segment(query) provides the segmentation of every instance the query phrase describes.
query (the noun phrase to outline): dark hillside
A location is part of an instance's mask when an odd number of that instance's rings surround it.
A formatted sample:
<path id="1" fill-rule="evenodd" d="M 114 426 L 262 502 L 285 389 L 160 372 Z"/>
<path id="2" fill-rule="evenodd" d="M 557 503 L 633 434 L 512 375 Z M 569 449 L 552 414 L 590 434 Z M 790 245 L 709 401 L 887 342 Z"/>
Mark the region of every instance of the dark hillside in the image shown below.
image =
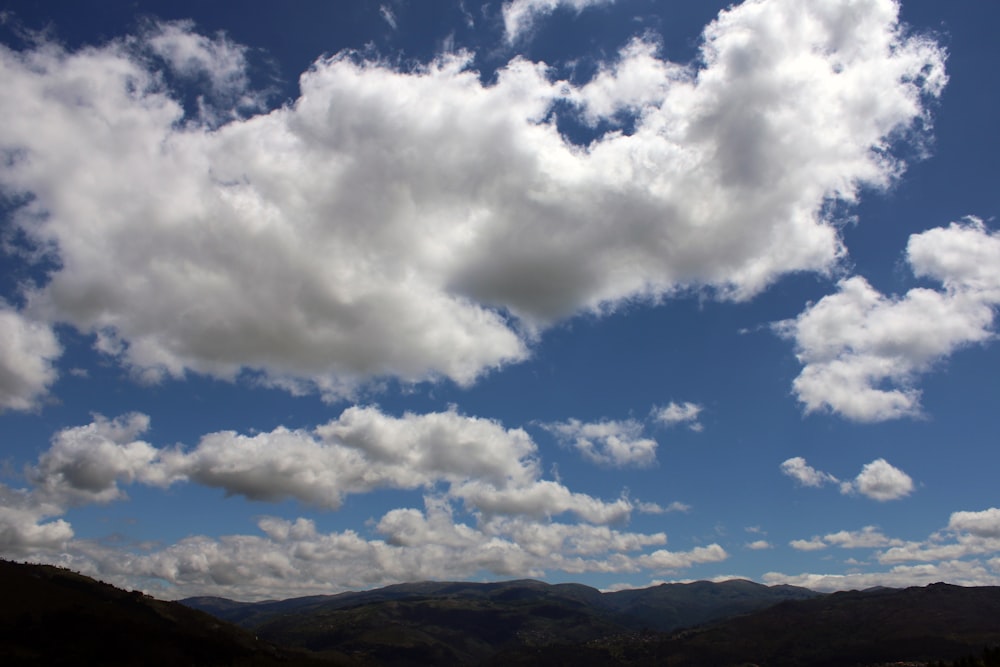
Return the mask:
<path id="1" fill-rule="evenodd" d="M 188 604 L 254 622 L 252 633 L 194 609 L 119 589 L 60 568 L 0 562 L 0 665 L 227 665 L 231 666 L 312 665 L 396 666 L 465 665 L 575 665 L 773 666 L 973 665 L 1000 656 L 1000 587 L 965 588 L 943 584 L 901 590 L 884 588 L 822 595 L 790 587 L 768 587 L 746 581 L 682 583 L 604 594 L 585 586 L 570 584 L 551 585 L 532 580 L 492 583 L 421 582 L 356 593 L 245 604 L 217 598 L 195 598 Z M 726 619 L 668 634 L 649 628 L 734 613 Z M 754 606 L 767 606 L 749 613 L 741 612 Z"/>
<path id="2" fill-rule="evenodd" d="M 388 665 L 465 665 L 478 664 L 503 648 L 538 645 L 565 645 L 623 632 L 625 628 L 599 609 L 594 609 L 581 602 L 552 595 L 527 595 L 523 587 L 496 589 L 491 596 L 408 596 L 404 598 L 277 616 L 255 628 L 259 635 L 272 641 L 317 651 L 336 649 L 350 655 Z"/>
<path id="3" fill-rule="evenodd" d="M 810 664 L 821 665 L 869 664 L 878 662 L 951 660 L 1000 642 L 1000 587 L 967 588 L 943 584 L 935 584 L 926 587 L 843 592 L 812 600 L 787 602 L 749 616 L 738 618 L 692 635 L 680 644 L 679 656 L 688 656 L 686 661 L 677 664 L 698 664 L 700 655 L 720 655 L 774 665 Z"/>
<path id="4" fill-rule="evenodd" d="M 178 603 L 159 601 L 136 592 L 128 592 L 61 568 L 0 561 L 0 665 L 245 665 L 249 666 L 319 664 L 303 655 L 283 650 L 257 640 L 253 634 Z"/>
<path id="5" fill-rule="evenodd" d="M 814 667 L 923 665 L 957 661 L 967 656 L 991 655 L 1000 642 L 1000 587 L 965 588 L 941 583 L 919 588 L 842 592 L 810 600 L 788 601 L 755 613 L 726 620 L 711 626 L 682 631 L 670 637 L 651 632 L 602 639 L 555 651 L 547 646 L 498 654 L 490 665 L 630 665 L 641 666 L 668 665 L 684 667 L 755 665 L 774 667 L 810 666 Z"/>
<path id="6" fill-rule="evenodd" d="M 700 581 L 684 584 L 665 584 L 643 589 L 626 590 L 604 594 L 603 602 L 611 608 L 632 618 L 632 627 L 661 631 L 670 631 L 703 624 L 764 609 L 784 601 L 817 598 L 820 594 L 807 589 L 791 586 L 767 586 L 750 581 L 737 579 L 717 583 L 705 581 Z"/>

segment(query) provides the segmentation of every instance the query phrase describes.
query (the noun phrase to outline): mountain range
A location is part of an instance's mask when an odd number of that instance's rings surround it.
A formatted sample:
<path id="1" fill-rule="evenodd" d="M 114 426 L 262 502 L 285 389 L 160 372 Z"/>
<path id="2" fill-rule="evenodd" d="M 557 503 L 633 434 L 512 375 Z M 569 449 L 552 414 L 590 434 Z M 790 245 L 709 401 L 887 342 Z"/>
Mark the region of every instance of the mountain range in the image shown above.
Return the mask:
<path id="1" fill-rule="evenodd" d="M 765 586 L 744 580 L 666 584 L 643 589 L 603 592 L 578 584 L 548 584 L 534 579 L 488 583 L 458 582 L 418 582 L 365 591 L 260 602 L 241 602 L 209 596 L 168 603 L 134 592 L 127 592 L 58 567 L 0 562 L 0 663 L 7 665 L 342 665 L 346 666 L 405 665 L 820 665 L 942 664 L 973 655 L 1000 656 L 1000 587 L 967 588 L 942 584 L 903 589 L 876 589 L 825 594 L 789 586 Z"/>

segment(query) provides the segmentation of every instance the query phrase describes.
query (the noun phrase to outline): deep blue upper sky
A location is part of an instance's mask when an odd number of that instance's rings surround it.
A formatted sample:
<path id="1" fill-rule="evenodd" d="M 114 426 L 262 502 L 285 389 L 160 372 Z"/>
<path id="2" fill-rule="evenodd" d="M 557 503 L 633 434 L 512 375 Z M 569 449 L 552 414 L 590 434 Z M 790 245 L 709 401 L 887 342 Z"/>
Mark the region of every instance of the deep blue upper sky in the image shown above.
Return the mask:
<path id="1" fill-rule="evenodd" d="M 328 592 L 419 579 L 535 577 L 610 587 L 732 576 L 828 589 L 949 582 L 996 585 L 1000 579 L 1000 500 L 996 496 L 998 363 L 993 317 L 1000 298 L 1000 239 L 996 227 L 1000 98 L 992 79 L 1000 54 L 992 33 L 1000 12 L 992 3 L 762 0 L 735 5 L 644 0 L 422 4 L 399 0 L 382 3 L 8 2 L 0 4 L 0 193 L 3 197 L 0 323 L 0 556 L 56 563 L 169 598 L 206 593 L 244 599 Z"/>

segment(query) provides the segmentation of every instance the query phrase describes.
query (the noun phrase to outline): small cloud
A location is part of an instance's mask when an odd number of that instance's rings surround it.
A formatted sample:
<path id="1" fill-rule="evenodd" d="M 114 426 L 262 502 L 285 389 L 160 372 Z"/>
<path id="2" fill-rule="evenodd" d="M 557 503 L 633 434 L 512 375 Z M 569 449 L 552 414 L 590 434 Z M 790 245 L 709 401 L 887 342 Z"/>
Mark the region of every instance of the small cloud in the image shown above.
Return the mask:
<path id="1" fill-rule="evenodd" d="M 764 550 L 774 548 L 768 541 L 764 540 L 758 540 L 746 544 L 746 548 L 753 550 Z"/>
<path id="2" fill-rule="evenodd" d="M 654 408 L 652 416 L 654 420 L 667 426 L 674 426 L 680 424 L 687 424 L 688 428 L 695 432 L 699 432 L 703 430 L 703 426 L 698 421 L 698 417 L 704 407 L 696 403 L 688 402 L 678 403 L 671 401 L 668 405 L 662 408 Z"/>
<path id="3" fill-rule="evenodd" d="M 690 511 L 693 508 L 688 504 L 677 501 L 672 502 L 668 505 L 664 507 L 656 503 L 646 502 L 640 502 L 636 501 L 635 507 L 640 513 L 655 514 L 660 514 L 678 512 L 685 513 Z"/>
<path id="4" fill-rule="evenodd" d="M 573 8 L 578 13 L 591 6 L 596 6 L 613 3 L 615 0 L 510 0 L 502 6 L 502 12 L 506 35 L 508 43 L 513 43 L 531 29 L 536 19 L 552 13 L 560 6 Z"/>
<path id="5" fill-rule="evenodd" d="M 841 531 L 824 536 L 823 541 L 830 545 L 845 548 L 880 548 L 890 546 L 901 546 L 903 542 L 897 539 L 890 538 L 881 533 L 876 526 L 865 526 L 861 531 Z"/>
<path id="6" fill-rule="evenodd" d="M 808 540 L 794 540 L 789 543 L 794 548 L 801 551 L 812 551 L 821 550 L 831 546 L 835 546 L 844 549 L 871 548 L 898 547 L 905 545 L 902 540 L 888 537 L 879 531 L 876 526 L 866 526 L 859 531 L 848 531 L 844 530 L 822 536 L 815 536 Z"/>
<path id="7" fill-rule="evenodd" d="M 794 457 L 783 462 L 780 467 L 783 474 L 793 478 L 799 485 L 807 487 L 819 487 L 829 483 L 835 483 L 838 481 L 836 477 L 827 473 L 817 470 L 808 465 L 805 459 L 801 457 Z"/>
<path id="8" fill-rule="evenodd" d="M 799 316 L 772 325 L 777 334 L 794 342 L 802 370 L 793 383 L 793 391 L 807 413 L 832 412 L 852 421 L 875 422 L 922 415 L 920 390 L 914 386 L 916 378 L 962 347 L 988 342 L 995 337 L 994 311 L 1000 299 L 1000 233 L 989 231 L 977 217 L 909 236 L 905 259 L 915 276 L 939 281 L 943 289 L 915 288 L 900 296 L 882 294 L 859 275 L 839 281 L 838 291 L 810 305 Z"/>
<path id="9" fill-rule="evenodd" d="M 657 441 L 642 437 L 642 424 L 633 420 L 584 423 L 576 419 L 571 419 L 566 422 L 546 424 L 542 426 L 551 433 L 563 444 L 577 449 L 583 457 L 597 464 L 618 467 L 649 467 L 656 462 Z"/>
<path id="10" fill-rule="evenodd" d="M 983 511 L 960 511 L 952 513 L 949 522 L 948 528 L 953 531 L 964 532 L 983 538 L 1000 538 L 1000 508 L 991 508 Z"/>
<path id="11" fill-rule="evenodd" d="M 832 475 L 809 466 L 803 457 L 794 457 L 783 462 L 780 467 L 784 474 L 795 479 L 799 485 L 809 487 L 820 487 L 829 483 L 839 483 L 840 492 L 845 495 L 859 494 L 878 501 L 894 500 L 907 496 L 913 491 L 914 485 L 913 481 L 907 474 L 893 466 L 881 458 L 864 465 L 861 472 L 852 480 L 841 481 Z"/>
<path id="12" fill-rule="evenodd" d="M 908 495 L 913 491 L 914 485 L 913 480 L 907 474 L 880 458 L 865 465 L 857 477 L 853 481 L 841 483 L 841 494 L 852 494 L 857 493 L 880 502 L 899 499 Z"/>
<path id="13" fill-rule="evenodd" d="M 801 551 L 813 551 L 825 549 L 828 545 L 819 537 L 815 537 L 809 540 L 793 540 L 789 543 L 792 548 Z"/>

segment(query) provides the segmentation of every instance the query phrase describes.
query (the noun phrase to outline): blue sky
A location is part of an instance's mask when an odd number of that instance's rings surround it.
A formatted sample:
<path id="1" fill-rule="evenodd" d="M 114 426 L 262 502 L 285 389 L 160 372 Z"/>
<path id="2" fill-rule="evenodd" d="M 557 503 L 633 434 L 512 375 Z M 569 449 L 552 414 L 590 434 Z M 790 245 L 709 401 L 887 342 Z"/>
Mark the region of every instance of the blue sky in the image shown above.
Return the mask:
<path id="1" fill-rule="evenodd" d="M 415 3 L 345 3 L 3 3 L 0 18 L 2 273 L 0 277 L 0 556 L 58 564 L 169 599 L 209 593 L 239 599 L 279 598 L 425 579 L 539 578 L 613 588 L 732 576 L 829 590 L 948 582 L 967 585 L 1000 584 L 996 311 L 1000 296 L 997 176 L 996 5 L 980 2 L 758 0 L 741 4 L 604 0 Z"/>

